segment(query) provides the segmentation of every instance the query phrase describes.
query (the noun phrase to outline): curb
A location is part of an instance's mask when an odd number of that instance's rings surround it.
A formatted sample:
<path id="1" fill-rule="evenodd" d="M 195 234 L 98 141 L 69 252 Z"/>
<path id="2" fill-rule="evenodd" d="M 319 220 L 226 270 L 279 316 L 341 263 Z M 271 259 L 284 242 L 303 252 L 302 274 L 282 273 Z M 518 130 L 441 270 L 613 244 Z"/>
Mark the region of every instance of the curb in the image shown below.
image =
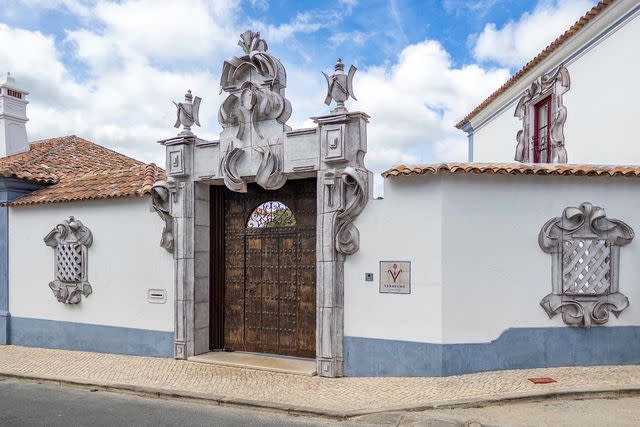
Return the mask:
<path id="1" fill-rule="evenodd" d="M 112 383 L 74 378 L 62 378 L 44 375 L 36 376 L 24 374 L 0 372 L 0 378 L 51 383 L 57 385 L 93 389 L 110 392 L 127 393 L 150 397 L 170 399 L 181 399 L 224 406 L 232 406 L 247 407 L 285 412 L 292 415 L 310 415 L 342 420 L 360 416 L 390 412 L 415 412 L 436 409 L 467 408 L 489 406 L 498 404 L 556 399 L 581 398 L 585 399 L 606 398 L 616 398 L 632 395 L 640 394 L 640 385 L 612 386 L 596 386 L 573 389 L 533 392 L 506 393 L 489 397 L 436 401 L 424 404 L 412 405 L 402 405 L 361 410 L 343 411 L 312 407 L 292 405 L 278 402 L 253 400 L 234 397 L 175 390 L 146 386 Z"/>

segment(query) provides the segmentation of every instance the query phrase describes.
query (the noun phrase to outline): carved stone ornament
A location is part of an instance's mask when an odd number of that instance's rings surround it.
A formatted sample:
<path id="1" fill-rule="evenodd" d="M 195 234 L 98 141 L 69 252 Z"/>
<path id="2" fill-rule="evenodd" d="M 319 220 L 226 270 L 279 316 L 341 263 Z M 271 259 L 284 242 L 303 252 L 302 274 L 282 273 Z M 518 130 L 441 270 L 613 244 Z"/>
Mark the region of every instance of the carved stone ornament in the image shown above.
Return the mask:
<path id="1" fill-rule="evenodd" d="M 326 73 L 322 72 L 327 82 L 327 94 L 324 102 L 326 105 L 330 105 L 332 99 L 336 101 L 336 108 L 330 112 L 334 113 L 343 113 L 347 112 L 345 105 L 345 101 L 350 97 L 357 101 L 353 91 L 353 77 L 357 69 L 355 66 L 351 65 L 347 75 L 344 74 L 344 65 L 339 57 L 334 67 L 335 73 L 331 76 L 327 75 Z"/>
<path id="2" fill-rule="evenodd" d="M 552 255 L 552 293 L 543 298 L 540 304 L 551 318 L 560 312 L 566 325 L 587 327 L 605 324 L 608 320 L 610 311 L 617 317 L 629 304 L 627 297 L 619 292 L 619 255 L 620 247 L 630 243 L 634 236 L 634 232 L 630 226 L 619 220 L 607 218 L 603 208 L 585 202 L 578 207 L 568 207 L 564 209 L 562 216 L 551 219 L 542 228 L 539 234 L 539 244 L 543 251 Z"/>
<path id="3" fill-rule="evenodd" d="M 234 145 L 233 141 L 228 147 L 227 153 L 222 157 L 220 168 L 224 183 L 226 187 L 233 191 L 245 193 L 247 192 L 247 185 L 243 178 L 238 175 L 236 163 L 240 157 L 242 157 L 245 153 L 243 149 Z"/>
<path id="4" fill-rule="evenodd" d="M 46 245 L 55 249 L 55 280 L 48 284 L 58 301 L 67 304 L 78 304 L 81 300 L 81 295 L 88 296 L 92 293 L 92 288 L 87 279 L 87 252 L 92 243 L 93 239 L 91 231 L 72 216 L 58 225 L 44 237 L 44 241 Z"/>
<path id="5" fill-rule="evenodd" d="M 189 136 L 193 135 L 191 131 L 191 126 L 195 124 L 200 127 L 199 116 L 199 109 L 201 101 L 201 97 L 196 96 L 195 99 L 189 89 L 186 94 L 184 103 L 179 103 L 173 102 L 177 109 L 177 115 L 174 127 L 179 128 L 181 124 L 183 127 L 183 131 L 178 135 Z"/>
<path id="6" fill-rule="evenodd" d="M 280 61 L 267 52 L 268 47 L 266 41 L 262 40 L 258 32 L 246 31 L 241 34 L 239 43 L 246 55 L 227 59 L 224 63 L 220 83 L 222 91 L 229 93 L 219 108 L 218 119 L 223 128 L 220 140 L 222 144 L 228 147 L 221 163 L 225 185 L 233 191 L 246 192 L 246 184 L 243 178 L 237 175 L 235 164 L 242 156 L 243 152 L 250 149 L 261 154 L 260 169 L 256 177 L 256 182 L 265 189 L 279 189 L 286 180 L 283 170 L 282 150 L 276 149 L 270 141 L 279 140 L 284 136 L 284 126 L 292 111 L 290 102 L 285 98 L 286 72 Z M 244 156 L 249 162 L 251 156 Z"/>
<path id="7" fill-rule="evenodd" d="M 551 100 L 550 140 L 551 156 L 551 163 L 567 163 L 567 154 L 565 146 L 564 127 L 567 116 L 567 110 L 563 103 L 563 96 L 570 88 L 570 77 L 567 68 L 561 65 L 554 74 L 541 76 L 533 82 L 529 88 L 525 90 L 516 107 L 514 116 L 522 120 L 522 129 L 518 131 L 516 137 L 517 145 L 514 158 L 517 162 L 529 163 L 534 161 L 533 149 L 535 105 L 550 96 Z"/>
<path id="8" fill-rule="evenodd" d="M 152 206 L 154 210 L 164 222 L 164 226 L 161 237 L 160 246 L 173 254 L 174 246 L 173 219 L 170 212 L 171 194 L 171 188 L 168 182 L 164 181 L 157 181 L 153 186 L 151 191 L 152 199 Z"/>
<path id="9" fill-rule="evenodd" d="M 368 172 L 362 168 L 347 167 L 340 173 L 339 182 L 343 187 L 343 192 L 345 199 L 343 207 L 337 211 L 335 227 L 335 245 L 338 252 L 345 255 L 349 255 L 353 254 L 359 250 L 359 231 L 353 223 L 354 219 L 360 214 L 366 205 L 368 200 L 367 176 Z"/>

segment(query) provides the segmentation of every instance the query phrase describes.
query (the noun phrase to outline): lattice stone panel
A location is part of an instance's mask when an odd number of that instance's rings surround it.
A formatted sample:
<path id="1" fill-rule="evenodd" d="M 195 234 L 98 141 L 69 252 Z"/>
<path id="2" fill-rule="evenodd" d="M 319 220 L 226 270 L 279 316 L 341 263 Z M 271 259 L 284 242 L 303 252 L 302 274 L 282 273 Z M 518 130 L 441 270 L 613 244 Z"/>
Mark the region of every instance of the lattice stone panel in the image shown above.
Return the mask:
<path id="1" fill-rule="evenodd" d="M 83 280 L 82 275 L 82 246 L 76 243 L 67 243 L 61 244 L 57 247 L 57 279 L 62 282 L 78 282 Z"/>
<path id="2" fill-rule="evenodd" d="M 583 239 L 573 239 L 564 241 L 563 248 L 563 293 L 567 295 L 598 295 L 606 293 L 610 286 L 610 249 L 609 245 L 605 240 Z"/>

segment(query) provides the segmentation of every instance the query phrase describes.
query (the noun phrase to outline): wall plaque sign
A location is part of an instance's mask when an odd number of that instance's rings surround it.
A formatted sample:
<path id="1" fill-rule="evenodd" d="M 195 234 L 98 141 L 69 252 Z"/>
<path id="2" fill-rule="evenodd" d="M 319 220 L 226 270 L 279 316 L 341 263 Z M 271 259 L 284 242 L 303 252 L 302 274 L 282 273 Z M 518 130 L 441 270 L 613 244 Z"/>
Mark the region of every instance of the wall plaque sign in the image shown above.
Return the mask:
<path id="1" fill-rule="evenodd" d="M 379 293 L 411 294 L 411 263 L 408 261 L 380 261 L 380 282 Z"/>

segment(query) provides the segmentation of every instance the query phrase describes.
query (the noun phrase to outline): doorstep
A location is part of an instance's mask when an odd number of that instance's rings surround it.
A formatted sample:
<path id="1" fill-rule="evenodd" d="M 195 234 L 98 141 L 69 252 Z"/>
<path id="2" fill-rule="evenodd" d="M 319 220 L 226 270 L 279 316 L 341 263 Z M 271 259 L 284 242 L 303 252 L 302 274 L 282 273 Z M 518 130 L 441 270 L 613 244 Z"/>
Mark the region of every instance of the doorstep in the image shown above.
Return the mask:
<path id="1" fill-rule="evenodd" d="M 216 352 L 211 352 L 195 356 L 189 357 L 188 360 L 194 362 L 240 368 L 252 369 L 307 376 L 312 376 L 316 375 L 316 361 L 312 359 L 284 356 L 243 352 L 229 352 L 220 351 Z"/>

